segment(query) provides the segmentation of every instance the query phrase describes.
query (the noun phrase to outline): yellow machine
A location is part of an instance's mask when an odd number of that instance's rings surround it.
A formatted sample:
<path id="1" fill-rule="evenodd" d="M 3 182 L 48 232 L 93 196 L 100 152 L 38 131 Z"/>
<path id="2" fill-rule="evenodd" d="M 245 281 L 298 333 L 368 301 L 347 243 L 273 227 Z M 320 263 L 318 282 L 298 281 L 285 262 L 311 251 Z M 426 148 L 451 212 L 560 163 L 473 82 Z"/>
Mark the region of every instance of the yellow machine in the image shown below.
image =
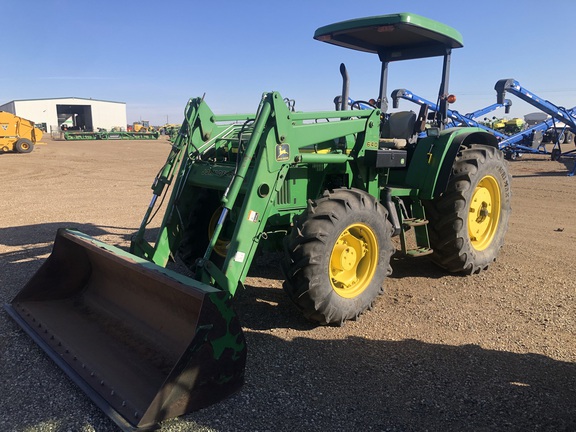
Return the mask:
<path id="1" fill-rule="evenodd" d="M 134 122 L 133 125 L 133 131 L 136 132 L 154 132 L 155 128 L 154 127 L 149 125 L 149 121 L 142 121 L 138 122 Z"/>
<path id="2" fill-rule="evenodd" d="M 43 132 L 35 126 L 34 122 L 17 116 L 8 112 L 0 111 L 0 152 L 4 152 L 15 151 L 19 153 L 30 153 L 39 142 L 43 135 Z"/>

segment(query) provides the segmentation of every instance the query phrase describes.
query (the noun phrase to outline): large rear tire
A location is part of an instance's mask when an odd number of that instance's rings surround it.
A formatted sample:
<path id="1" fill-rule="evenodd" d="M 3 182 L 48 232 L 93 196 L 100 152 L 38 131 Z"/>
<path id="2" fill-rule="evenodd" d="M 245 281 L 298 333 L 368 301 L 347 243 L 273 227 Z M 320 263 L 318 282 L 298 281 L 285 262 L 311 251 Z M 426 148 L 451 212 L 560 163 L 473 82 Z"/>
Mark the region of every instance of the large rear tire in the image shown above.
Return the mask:
<path id="1" fill-rule="evenodd" d="M 429 224 L 430 243 L 434 251 L 430 258 L 439 266 L 451 272 L 460 272 L 468 274 L 477 273 L 486 269 L 496 258 L 503 244 L 511 209 L 511 180 L 502 152 L 493 147 L 475 144 L 461 149 L 456 158 L 447 189 L 440 197 L 425 203 Z"/>
<path id="2" fill-rule="evenodd" d="M 307 210 L 296 220 L 290 236 L 286 237 L 283 267 L 285 275 L 284 290 L 307 319 L 321 324 L 340 325 L 346 320 L 355 319 L 371 305 L 377 296 L 383 292 L 384 279 L 391 273 L 390 259 L 394 250 L 391 240 L 392 227 L 388 220 L 387 210 L 374 198 L 365 192 L 353 189 L 341 189 L 326 193 L 322 198 L 310 203 Z"/>

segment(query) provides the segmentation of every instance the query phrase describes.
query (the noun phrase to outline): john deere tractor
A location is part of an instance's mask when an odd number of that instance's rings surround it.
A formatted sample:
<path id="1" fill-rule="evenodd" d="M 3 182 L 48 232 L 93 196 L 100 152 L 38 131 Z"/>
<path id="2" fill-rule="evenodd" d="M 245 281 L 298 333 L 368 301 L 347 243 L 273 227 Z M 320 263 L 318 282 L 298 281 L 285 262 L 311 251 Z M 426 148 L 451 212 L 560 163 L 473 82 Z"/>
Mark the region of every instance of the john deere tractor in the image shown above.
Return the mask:
<path id="1" fill-rule="evenodd" d="M 448 92 L 449 68 L 452 50 L 463 46 L 461 34 L 450 27 L 414 14 L 404 13 L 345 21 L 319 28 L 313 38 L 333 45 L 375 54 L 381 63 L 381 78 L 376 98 L 349 103 L 349 75 L 342 64 L 343 86 L 334 111 L 299 112 L 277 92 L 265 92 L 254 115 L 216 115 L 202 98 L 189 99 L 182 124 L 165 164 L 152 184 L 152 200 L 127 253 L 73 230 L 59 230 L 52 255 L 6 309 L 118 425 L 142 428 L 218 401 L 241 387 L 247 350 L 231 299 L 245 280 L 258 249 L 283 250 L 284 290 L 303 315 L 317 324 L 339 325 L 362 314 L 385 288 L 396 237 L 402 253 L 412 256 L 427 256 L 446 271 L 473 274 L 486 269 L 496 258 L 504 240 L 510 213 L 510 177 L 496 138 L 478 127 L 445 128 L 447 107 L 452 99 Z M 410 111 L 387 112 L 387 70 L 393 62 L 438 56 L 443 59 L 437 110 L 430 118 L 425 104 L 418 113 Z M 164 216 L 154 243 L 147 239 L 147 226 L 163 201 Z M 171 260 L 186 265 L 192 278 L 165 268 Z"/>

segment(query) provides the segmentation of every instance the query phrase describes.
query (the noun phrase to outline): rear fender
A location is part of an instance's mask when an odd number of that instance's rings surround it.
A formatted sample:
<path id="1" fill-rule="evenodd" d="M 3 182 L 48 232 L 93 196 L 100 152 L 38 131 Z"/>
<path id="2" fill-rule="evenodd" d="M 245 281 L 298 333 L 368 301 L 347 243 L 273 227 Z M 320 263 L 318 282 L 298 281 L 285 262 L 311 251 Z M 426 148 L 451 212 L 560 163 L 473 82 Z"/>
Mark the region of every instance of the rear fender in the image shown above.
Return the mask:
<path id="1" fill-rule="evenodd" d="M 480 128 L 469 127 L 451 128 L 443 130 L 439 137 L 429 137 L 419 140 L 412 157 L 406 177 L 406 184 L 419 190 L 419 198 L 424 199 L 433 199 L 445 191 L 451 174 L 454 161 L 461 147 L 473 144 L 480 144 L 492 146 L 498 149 L 498 141 L 496 137 Z"/>

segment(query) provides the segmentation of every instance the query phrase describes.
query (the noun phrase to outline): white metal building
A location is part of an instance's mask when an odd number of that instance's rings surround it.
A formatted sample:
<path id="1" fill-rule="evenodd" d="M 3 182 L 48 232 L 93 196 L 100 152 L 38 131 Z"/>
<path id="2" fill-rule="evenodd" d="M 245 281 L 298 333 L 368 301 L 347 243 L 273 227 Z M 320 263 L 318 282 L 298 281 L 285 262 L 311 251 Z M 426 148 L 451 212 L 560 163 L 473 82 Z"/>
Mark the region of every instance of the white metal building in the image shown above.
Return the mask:
<path id="1" fill-rule="evenodd" d="M 66 98 L 42 99 L 15 100 L 0 106 L 0 111 L 5 111 L 35 122 L 38 127 L 44 126 L 47 132 L 59 131 L 62 125 L 66 124 L 68 130 L 76 130 L 97 131 L 100 127 L 109 131 L 116 127 L 126 131 L 127 120 L 126 103 L 82 98 L 68 97 Z"/>

